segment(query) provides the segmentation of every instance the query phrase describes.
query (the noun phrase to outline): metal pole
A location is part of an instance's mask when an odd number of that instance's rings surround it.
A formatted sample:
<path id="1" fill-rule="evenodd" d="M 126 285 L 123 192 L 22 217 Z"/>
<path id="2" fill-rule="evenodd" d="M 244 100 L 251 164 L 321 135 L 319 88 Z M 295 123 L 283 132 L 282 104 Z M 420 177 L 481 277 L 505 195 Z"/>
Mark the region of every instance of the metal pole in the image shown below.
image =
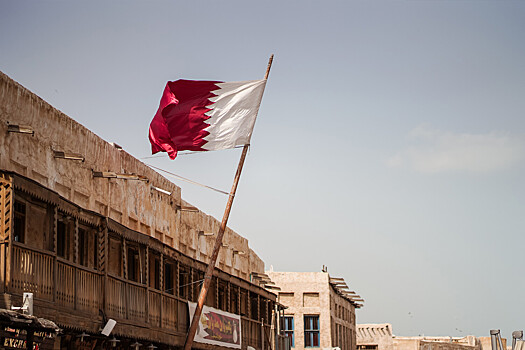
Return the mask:
<path id="1" fill-rule="evenodd" d="M 498 330 L 490 330 L 491 342 L 491 344 L 492 350 L 498 350 L 498 341 L 497 337 L 500 331 Z"/>
<path id="2" fill-rule="evenodd" d="M 512 334 L 513 339 L 512 342 L 512 350 L 515 350 L 516 346 L 517 340 L 522 340 L 523 338 L 523 332 L 522 330 L 520 331 L 514 331 Z"/>
<path id="3" fill-rule="evenodd" d="M 219 251 L 222 245 L 222 241 L 233 202 L 240 177 L 249 146 L 250 145 L 244 145 L 240 160 L 238 166 L 223 217 L 210 260 L 205 273 L 204 280 L 198 299 L 194 315 L 185 341 L 184 350 L 191 350 L 192 345 L 198 326 L 203 307 L 212 278 L 214 269 Z M 265 76 L 267 80 L 273 60 L 273 55 L 271 55 L 267 68 Z"/>

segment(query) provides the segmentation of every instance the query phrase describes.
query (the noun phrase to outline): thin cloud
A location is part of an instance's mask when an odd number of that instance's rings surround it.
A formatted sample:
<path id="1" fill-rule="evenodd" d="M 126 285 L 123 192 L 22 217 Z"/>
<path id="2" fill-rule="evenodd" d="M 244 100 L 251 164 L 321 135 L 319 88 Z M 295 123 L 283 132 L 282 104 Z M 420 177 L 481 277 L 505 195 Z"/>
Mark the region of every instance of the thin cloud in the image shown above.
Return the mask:
<path id="1" fill-rule="evenodd" d="M 494 172 L 511 168 L 525 159 L 525 140 L 511 135 L 493 132 L 482 134 L 456 133 L 438 130 L 427 127 L 418 127 L 411 131 L 410 135 L 413 145 L 389 158 L 387 164 L 391 167 L 407 167 L 416 171 L 426 173 L 461 172 Z"/>

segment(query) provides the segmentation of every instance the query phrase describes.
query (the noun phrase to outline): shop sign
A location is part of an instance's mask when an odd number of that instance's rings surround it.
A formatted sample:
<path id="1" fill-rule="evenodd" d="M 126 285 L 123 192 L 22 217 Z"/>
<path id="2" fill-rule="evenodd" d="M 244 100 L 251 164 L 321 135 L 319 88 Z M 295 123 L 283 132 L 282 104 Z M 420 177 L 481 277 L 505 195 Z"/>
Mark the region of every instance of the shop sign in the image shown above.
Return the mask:
<path id="1" fill-rule="evenodd" d="M 204 306 L 199 322 L 199 326 L 196 333 L 194 341 L 207 344 L 223 346 L 232 348 L 241 349 L 241 317 L 238 315 L 215 309 L 210 307 Z M 191 324 L 196 308 L 196 303 L 188 302 L 190 321 Z"/>
<path id="2" fill-rule="evenodd" d="M 21 329 L 8 326 L 3 326 L 5 327 L 0 328 L 0 348 L 7 349 L 27 349 L 27 332 L 25 329 Z M 40 350 L 53 349 L 54 345 L 54 340 L 56 336 L 54 332 L 35 331 L 33 334 L 33 350 Z"/>

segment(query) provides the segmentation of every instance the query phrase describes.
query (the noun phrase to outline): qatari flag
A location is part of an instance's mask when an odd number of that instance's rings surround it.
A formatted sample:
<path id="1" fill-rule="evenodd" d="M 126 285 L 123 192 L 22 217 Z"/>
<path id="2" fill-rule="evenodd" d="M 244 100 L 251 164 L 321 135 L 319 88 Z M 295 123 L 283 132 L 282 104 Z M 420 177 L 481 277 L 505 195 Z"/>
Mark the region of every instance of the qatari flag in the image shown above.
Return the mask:
<path id="1" fill-rule="evenodd" d="M 168 82 L 161 99 L 159 108 L 150 125 L 149 134 L 153 154 L 164 151 L 173 159 L 177 156 L 177 152 L 182 150 L 201 151 L 220 150 L 242 145 L 249 144 L 265 85 L 267 80 L 260 80 L 236 82 L 179 80 Z"/>

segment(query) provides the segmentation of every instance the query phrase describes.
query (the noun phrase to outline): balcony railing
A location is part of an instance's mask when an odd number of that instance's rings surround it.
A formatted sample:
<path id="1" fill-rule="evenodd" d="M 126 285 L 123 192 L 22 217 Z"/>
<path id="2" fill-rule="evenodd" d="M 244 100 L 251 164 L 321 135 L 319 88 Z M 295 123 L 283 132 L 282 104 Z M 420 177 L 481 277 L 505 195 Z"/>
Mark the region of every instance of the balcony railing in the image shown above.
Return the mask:
<path id="1" fill-rule="evenodd" d="M 148 328 L 155 328 L 172 333 L 185 334 L 189 326 L 188 308 L 187 301 L 171 294 L 153 289 L 141 284 L 118 277 L 106 274 L 55 256 L 53 253 L 25 246 L 15 242 L 12 246 L 12 261 L 10 278 L 7 285 L 9 293 L 20 295 L 24 292 L 33 292 L 35 299 L 54 302 L 57 309 L 63 309 L 86 317 L 95 318 L 99 316 L 99 311 L 103 310 L 107 317 Z M 259 349 L 272 349 L 270 345 L 273 341 L 270 326 L 242 316 L 241 321 L 243 349 L 249 346 Z"/>

